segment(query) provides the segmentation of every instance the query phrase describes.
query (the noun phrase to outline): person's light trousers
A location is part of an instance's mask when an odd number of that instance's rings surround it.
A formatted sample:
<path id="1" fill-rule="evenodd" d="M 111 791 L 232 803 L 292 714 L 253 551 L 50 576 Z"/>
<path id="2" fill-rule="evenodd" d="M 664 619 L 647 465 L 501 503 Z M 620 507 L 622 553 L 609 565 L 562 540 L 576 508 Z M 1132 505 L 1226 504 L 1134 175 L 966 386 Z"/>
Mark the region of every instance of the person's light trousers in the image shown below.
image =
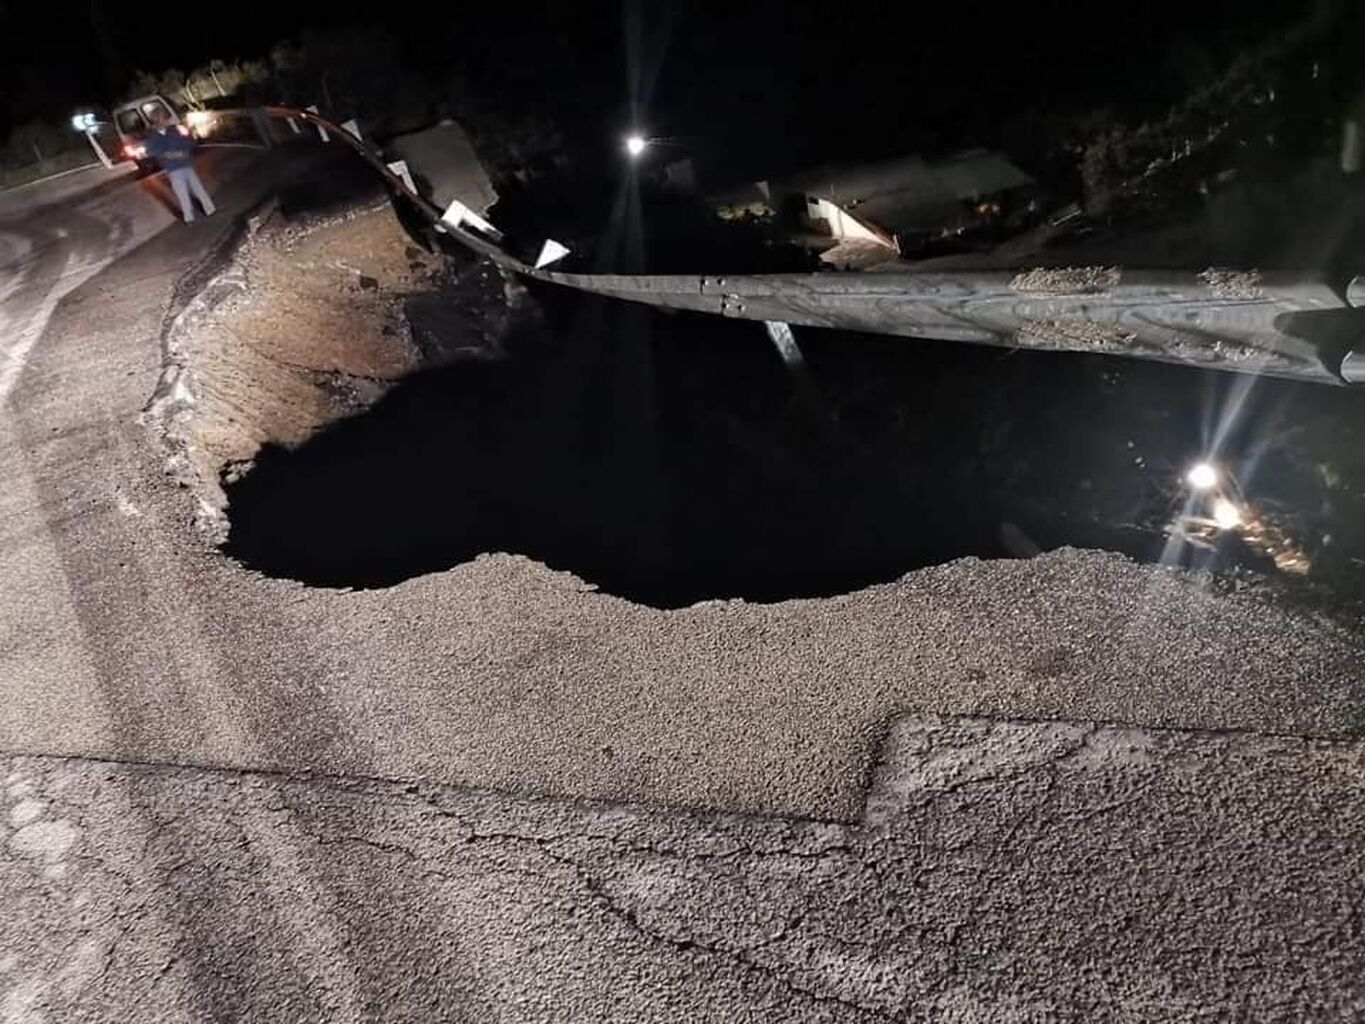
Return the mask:
<path id="1" fill-rule="evenodd" d="M 190 193 L 198 199 L 206 215 L 212 217 L 216 208 L 204 185 L 193 167 L 185 167 L 167 171 L 167 176 L 181 208 L 185 224 L 194 221 L 195 215 Z"/>

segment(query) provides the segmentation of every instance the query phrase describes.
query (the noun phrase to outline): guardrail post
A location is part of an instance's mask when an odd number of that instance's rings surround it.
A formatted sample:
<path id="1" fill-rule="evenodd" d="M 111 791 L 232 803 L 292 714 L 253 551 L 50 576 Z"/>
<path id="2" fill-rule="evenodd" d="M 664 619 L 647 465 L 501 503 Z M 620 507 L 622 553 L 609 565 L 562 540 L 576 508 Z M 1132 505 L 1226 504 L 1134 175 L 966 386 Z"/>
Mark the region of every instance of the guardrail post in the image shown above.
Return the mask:
<path id="1" fill-rule="evenodd" d="M 315 124 L 322 142 L 329 142 L 329 136 L 326 130 L 320 122 Z M 318 106 L 315 104 L 309 106 L 305 109 L 315 115 L 320 116 Z"/>

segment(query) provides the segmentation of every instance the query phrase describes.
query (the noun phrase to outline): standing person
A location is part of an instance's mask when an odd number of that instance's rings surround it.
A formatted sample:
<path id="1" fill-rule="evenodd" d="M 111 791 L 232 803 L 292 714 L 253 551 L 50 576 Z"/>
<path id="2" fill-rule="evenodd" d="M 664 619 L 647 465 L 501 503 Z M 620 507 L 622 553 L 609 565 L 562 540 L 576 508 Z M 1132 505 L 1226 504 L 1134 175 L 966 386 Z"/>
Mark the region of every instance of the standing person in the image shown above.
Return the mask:
<path id="1" fill-rule="evenodd" d="M 196 171 L 194 164 L 195 141 L 179 126 L 173 123 L 168 112 L 158 109 L 152 116 L 153 128 L 145 143 L 146 156 L 155 160 L 165 171 L 181 208 L 185 224 L 193 222 L 195 217 L 190 192 L 199 200 L 206 216 L 213 216 L 216 207 Z"/>

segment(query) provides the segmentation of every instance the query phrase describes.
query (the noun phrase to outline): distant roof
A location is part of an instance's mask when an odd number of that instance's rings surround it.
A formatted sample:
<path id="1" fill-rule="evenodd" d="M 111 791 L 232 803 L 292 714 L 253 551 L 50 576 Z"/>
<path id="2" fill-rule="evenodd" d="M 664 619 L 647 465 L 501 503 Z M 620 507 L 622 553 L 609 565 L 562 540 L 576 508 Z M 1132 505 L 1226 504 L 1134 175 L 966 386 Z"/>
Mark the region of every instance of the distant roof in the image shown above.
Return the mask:
<path id="1" fill-rule="evenodd" d="M 931 163 L 916 155 L 852 167 L 812 169 L 770 184 L 774 195 L 802 193 L 828 199 L 864 219 L 893 230 L 914 226 L 919 221 L 963 202 L 1034 184 L 1033 179 L 1001 154 L 979 149 L 967 151 L 945 160 Z"/>
<path id="2" fill-rule="evenodd" d="M 925 197 L 952 200 L 951 196 L 922 157 L 908 156 L 888 161 L 855 166 L 811 169 L 773 183 L 774 192 L 800 192 L 826 198 L 844 207 L 892 192 L 913 191 Z"/>
<path id="3" fill-rule="evenodd" d="M 976 149 L 934 166 L 934 172 L 958 198 L 969 199 L 982 197 L 1008 190 L 1033 185 L 1033 179 L 1001 154 Z"/>

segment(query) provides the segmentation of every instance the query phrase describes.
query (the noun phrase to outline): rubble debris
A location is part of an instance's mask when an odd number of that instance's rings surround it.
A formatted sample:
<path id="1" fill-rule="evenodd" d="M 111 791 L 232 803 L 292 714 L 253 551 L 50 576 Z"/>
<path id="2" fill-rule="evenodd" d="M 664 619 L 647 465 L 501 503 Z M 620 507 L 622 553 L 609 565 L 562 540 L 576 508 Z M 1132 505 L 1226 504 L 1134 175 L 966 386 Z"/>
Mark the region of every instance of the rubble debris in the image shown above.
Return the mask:
<path id="1" fill-rule="evenodd" d="M 1025 321 L 1015 333 L 1015 338 L 1020 345 L 1038 349 L 1109 352 L 1125 352 L 1131 350 L 1137 340 L 1136 334 L 1117 325 L 1081 320 L 1051 318 Z"/>
<path id="2" fill-rule="evenodd" d="M 1213 296 L 1219 299 L 1259 299 L 1264 297 L 1263 278 L 1261 271 L 1257 269 L 1238 271 L 1210 267 L 1199 274 L 1199 279 L 1208 285 Z"/>
<path id="3" fill-rule="evenodd" d="M 1082 266 L 1058 268 L 1036 268 L 1018 273 L 1010 282 L 1010 289 L 1017 293 L 1052 295 L 1101 293 L 1112 289 L 1120 283 L 1122 276 L 1120 268 L 1116 266 Z"/>

